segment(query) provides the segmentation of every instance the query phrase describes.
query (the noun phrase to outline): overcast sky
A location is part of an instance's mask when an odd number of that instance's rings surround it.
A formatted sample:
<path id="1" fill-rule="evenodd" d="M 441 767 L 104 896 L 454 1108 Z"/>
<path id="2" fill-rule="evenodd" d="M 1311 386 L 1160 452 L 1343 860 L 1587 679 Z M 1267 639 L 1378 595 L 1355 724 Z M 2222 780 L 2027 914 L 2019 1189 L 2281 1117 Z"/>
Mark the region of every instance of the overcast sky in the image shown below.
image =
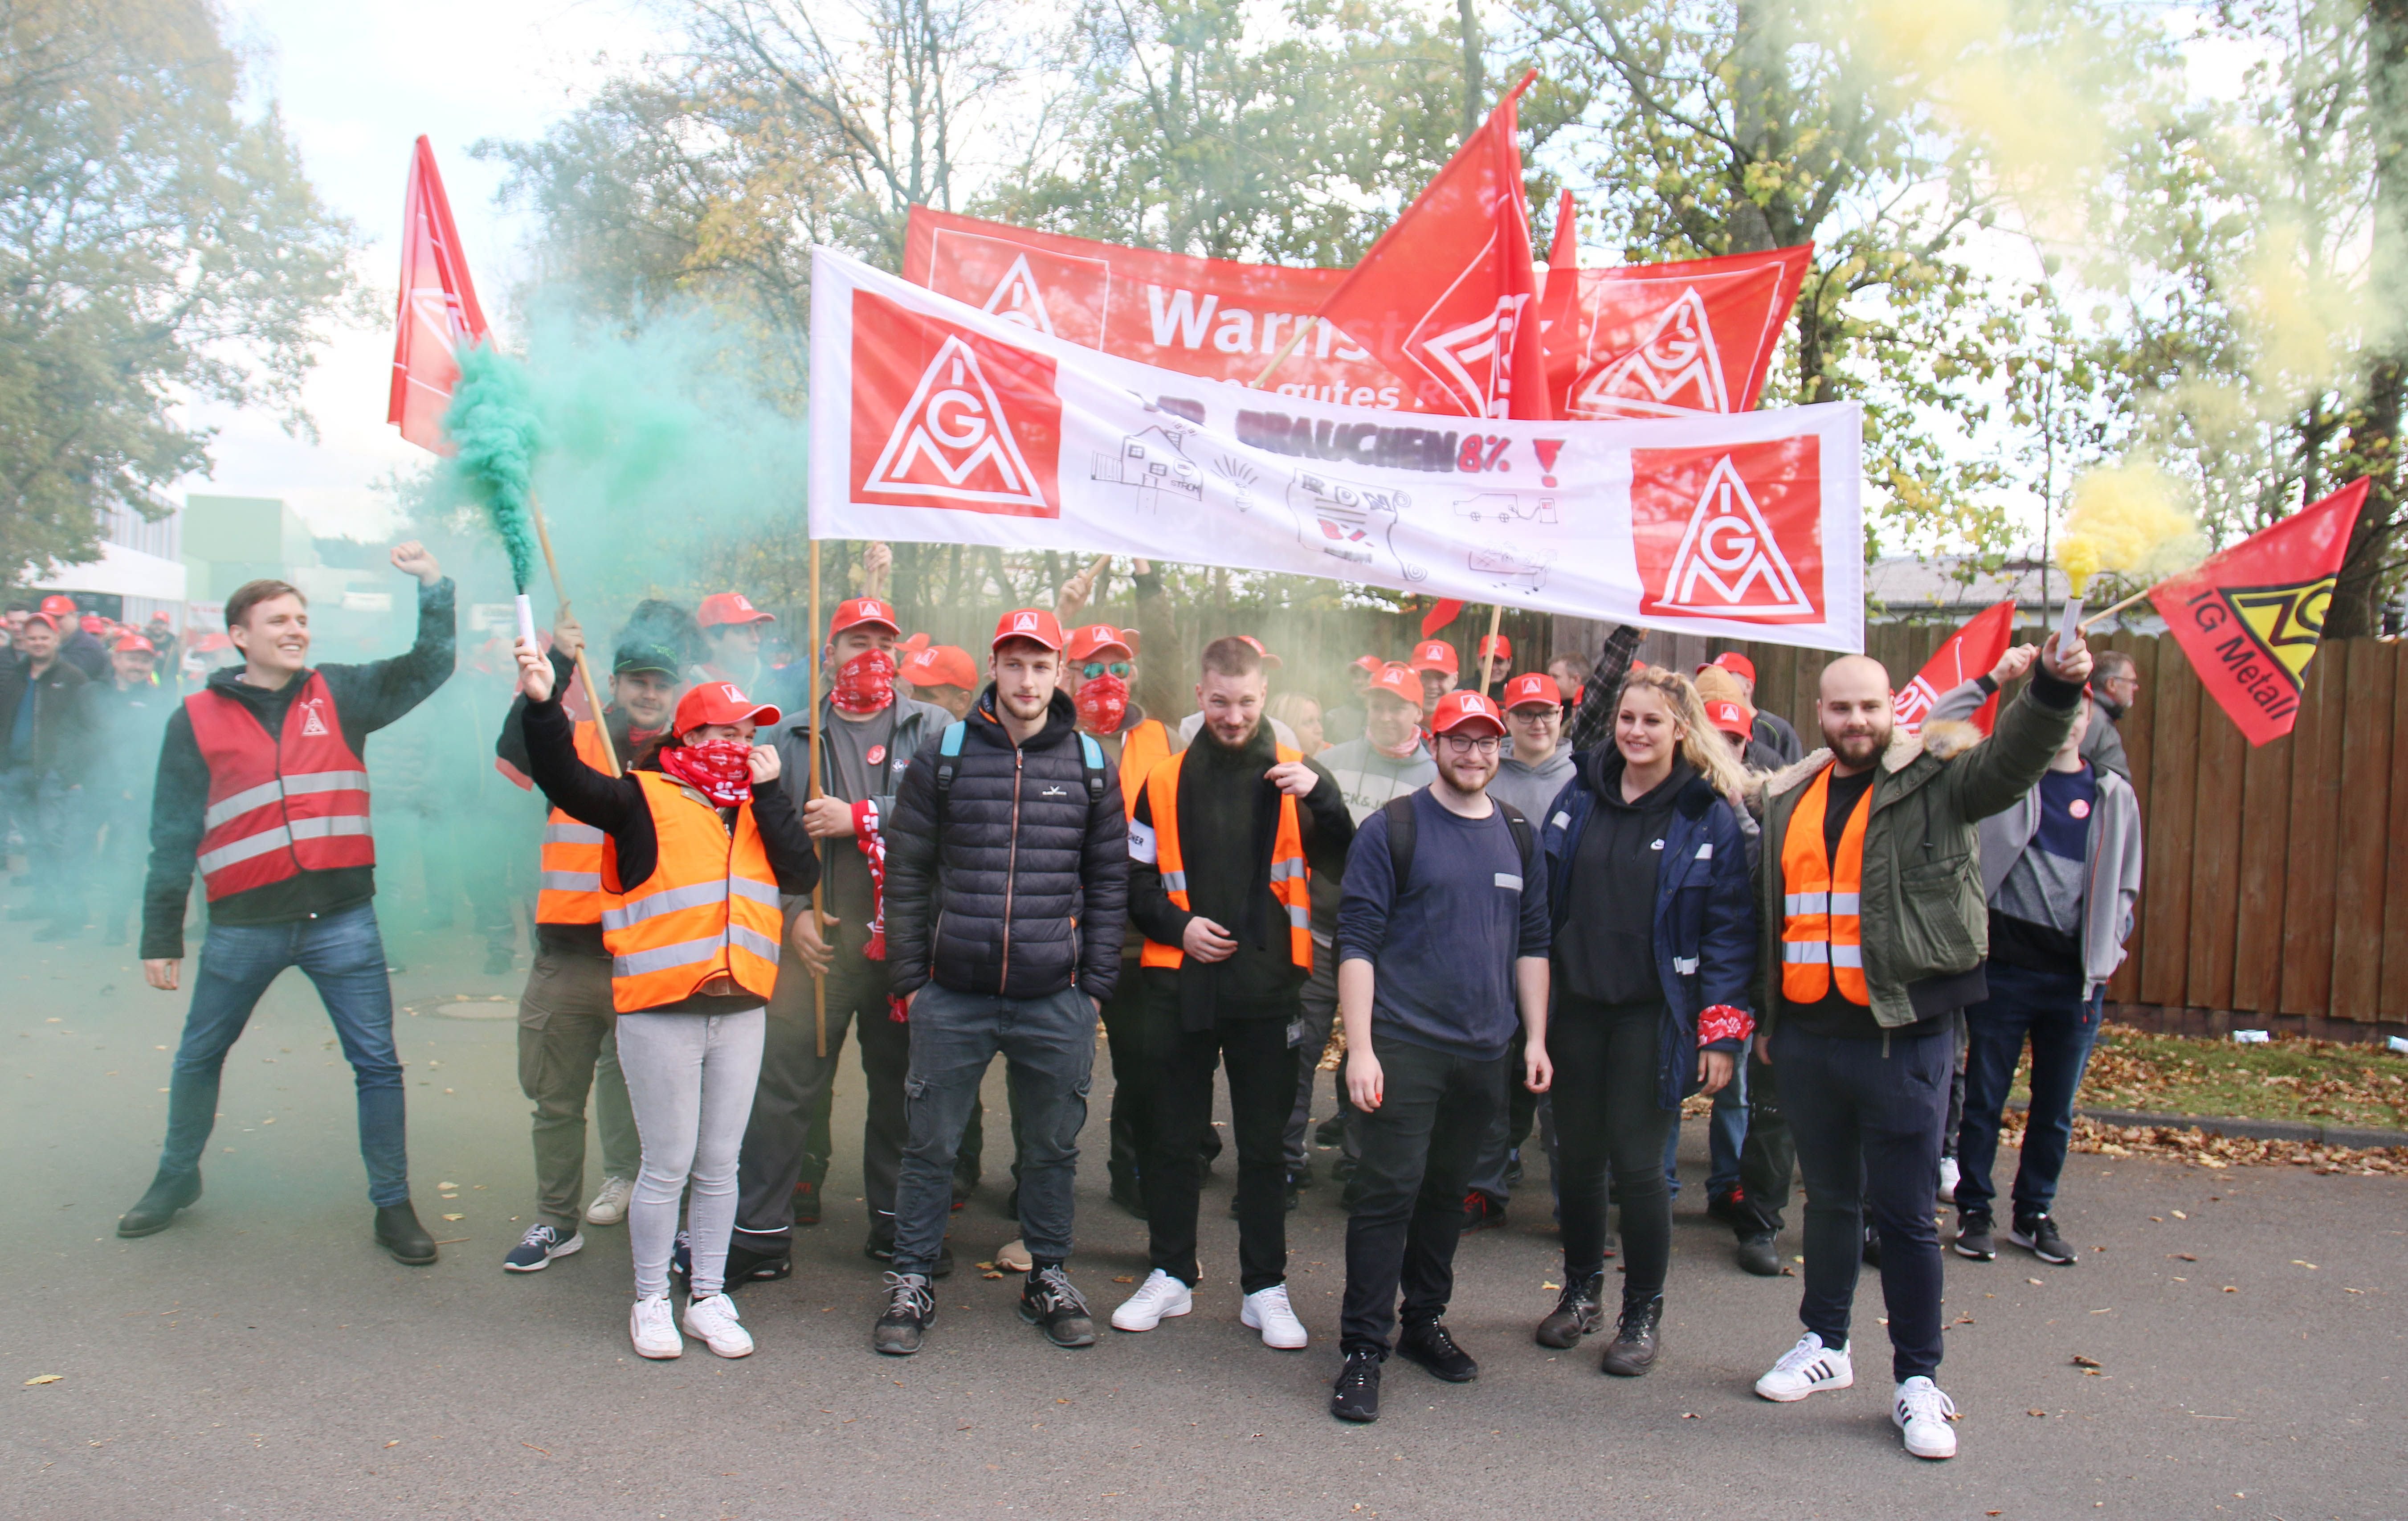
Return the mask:
<path id="1" fill-rule="evenodd" d="M 397 235 L 411 143 L 422 133 L 431 137 L 485 309 L 499 322 L 523 225 L 494 208 L 496 168 L 469 159 L 466 146 L 481 137 L 530 137 L 568 109 L 616 66 L 639 55 L 657 35 L 636 0 L 413 0 L 406 6 L 325 4 L 325 0 L 232 0 L 227 20 L 235 39 L 261 60 L 255 88 L 275 98 L 319 192 L 369 239 L 355 266 L 388 308 L 398 281 Z M 374 536 L 387 524 L 380 481 L 423 455 L 384 422 L 393 338 L 390 323 L 334 335 L 306 396 L 322 438 L 316 445 L 287 436 L 268 414 L 209 409 L 199 415 L 219 429 L 211 477 L 187 479 L 177 492 L 282 496 L 321 534 Z"/>

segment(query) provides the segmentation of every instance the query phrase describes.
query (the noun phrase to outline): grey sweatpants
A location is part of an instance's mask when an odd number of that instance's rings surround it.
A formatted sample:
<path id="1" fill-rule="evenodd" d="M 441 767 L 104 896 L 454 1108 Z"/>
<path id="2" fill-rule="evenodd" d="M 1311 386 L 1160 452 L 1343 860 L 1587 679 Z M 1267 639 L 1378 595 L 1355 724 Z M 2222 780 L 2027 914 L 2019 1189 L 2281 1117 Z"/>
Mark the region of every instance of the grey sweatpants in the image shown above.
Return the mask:
<path id="1" fill-rule="evenodd" d="M 767 1024 L 764 1008 L 726 1014 L 622 1013 L 617 1018 L 617 1046 L 642 1142 L 642 1161 L 627 1214 L 637 1293 L 639 1298 L 665 1296 L 681 1196 L 691 1184 L 688 1218 L 692 1255 L 691 1292 L 699 1299 L 721 1291 L 738 1200 L 738 1161 L 757 1083 Z"/>

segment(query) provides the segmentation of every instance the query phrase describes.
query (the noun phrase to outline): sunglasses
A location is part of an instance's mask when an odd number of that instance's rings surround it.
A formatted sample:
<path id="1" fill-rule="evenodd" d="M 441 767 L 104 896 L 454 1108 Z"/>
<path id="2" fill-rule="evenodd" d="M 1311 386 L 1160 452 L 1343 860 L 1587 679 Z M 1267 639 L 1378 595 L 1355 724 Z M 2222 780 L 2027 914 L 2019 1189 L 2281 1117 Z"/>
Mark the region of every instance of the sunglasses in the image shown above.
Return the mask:
<path id="1" fill-rule="evenodd" d="M 1133 666 L 1125 661 L 1108 662 L 1088 662 L 1082 667 L 1082 679 L 1089 680 L 1098 679 L 1108 674 L 1125 679 L 1131 673 Z"/>

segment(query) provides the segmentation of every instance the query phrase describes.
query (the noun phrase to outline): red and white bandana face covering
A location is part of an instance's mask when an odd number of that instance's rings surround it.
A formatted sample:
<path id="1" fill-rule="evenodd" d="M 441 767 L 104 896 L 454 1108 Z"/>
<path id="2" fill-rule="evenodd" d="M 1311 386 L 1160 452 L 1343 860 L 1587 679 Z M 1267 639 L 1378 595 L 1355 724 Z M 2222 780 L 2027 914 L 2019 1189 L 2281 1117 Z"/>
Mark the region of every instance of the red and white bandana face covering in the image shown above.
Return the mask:
<path id="1" fill-rule="evenodd" d="M 1109 674 L 1085 680 L 1081 685 L 1074 698 L 1074 705 L 1082 725 L 1092 734 L 1108 735 L 1118 733 L 1125 716 L 1129 699 L 1127 684 L 1122 678 Z"/>
<path id="2" fill-rule="evenodd" d="M 658 753 L 663 773 L 695 788 L 718 807 L 732 808 L 749 801 L 752 789 L 749 743 L 735 739 L 716 739 L 704 742 L 666 747 Z"/>
<path id="3" fill-rule="evenodd" d="M 890 653 L 873 648 L 857 654 L 838 668 L 830 696 L 831 703 L 842 712 L 864 717 L 884 710 L 894 699 L 897 667 Z"/>

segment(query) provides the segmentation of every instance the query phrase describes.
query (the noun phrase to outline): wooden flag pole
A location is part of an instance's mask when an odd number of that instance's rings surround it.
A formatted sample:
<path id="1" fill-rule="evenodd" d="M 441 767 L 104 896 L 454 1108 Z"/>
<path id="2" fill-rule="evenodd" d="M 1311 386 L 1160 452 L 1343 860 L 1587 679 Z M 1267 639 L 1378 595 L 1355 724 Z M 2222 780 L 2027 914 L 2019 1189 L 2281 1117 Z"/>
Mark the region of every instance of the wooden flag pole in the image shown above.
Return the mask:
<path id="1" fill-rule="evenodd" d="M 1502 609 L 1501 604 L 1492 605 L 1492 613 L 1487 639 L 1484 643 L 1484 648 L 1493 649 L 1500 628 Z M 1483 674 L 1482 693 L 1484 696 L 1488 696 L 1494 667 L 1486 656 L 1479 653 L 1476 649 L 1475 659 Z"/>
<path id="2" fill-rule="evenodd" d="M 1250 388 L 1261 388 L 1276 369 L 1289 358 L 1319 323 L 1320 320 L 1317 316 L 1305 318 L 1299 322 L 1294 334 L 1276 353 L 1250 384 Z"/>
<path id="3" fill-rule="evenodd" d="M 582 680 L 595 713 L 595 726 L 609 775 L 617 779 L 623 772 L 604 713 L 609 700 L 596 685 L 588 662 L 582 639 L 573 659 L 578 675 Z M 529 502 L 530 513 L 555 592 L 555 597 L 564 615 L 569 611 L 570 604 L 566 593 L 545 520 L 538 505 L 530 494 Z"/>
<path id="4" fill-rule="evenodd" d="M 819 695 L 821 681 L 821 542 L 815 538 L 810 540 L 810 567 L 809 702 L 810 710 L 807 797 L 814 801 L 822 796 L 822 753 L 824 738 L 820 732 Z M 824 1060 L 827 1055 L 826 1027 L 826 992 L 824 973 L 813 970 L 815 1055 Z M 824 946 L 826 920 L 824 908 L 825 879 L 824 870 L 811 896 L 813 923 Z"/>
<path id="5" fill-rule="evenodd" d="M 2078 632 L 2086 632 L 2090 627 L 2147 598 L 2157 588 L 2153 585 L 2134 594 L 2113 605 L 2083 619 L 2078 627 Z"/>

